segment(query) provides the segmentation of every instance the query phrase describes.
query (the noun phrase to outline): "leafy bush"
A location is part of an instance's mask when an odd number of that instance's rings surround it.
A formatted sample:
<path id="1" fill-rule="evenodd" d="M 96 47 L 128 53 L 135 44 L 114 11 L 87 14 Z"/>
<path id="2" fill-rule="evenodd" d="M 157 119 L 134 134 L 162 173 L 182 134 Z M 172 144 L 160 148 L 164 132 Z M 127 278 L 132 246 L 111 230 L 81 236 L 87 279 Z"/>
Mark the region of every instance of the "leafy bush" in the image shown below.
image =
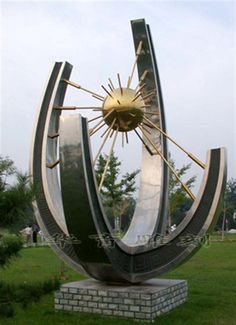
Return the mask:
<path id="1" fill-rule="evenodd" d="M 17 172 L 16 175 L 16 183 L 9 187 L 5 187 L 4 190 L 0 191 L 0 227 L 8 227 L 13 225 L 20 220 L 23 220 L 27 218 L 26 210 L 31 208 L 31 204 L 35 197 L 36 187 L 30 183 L 30 176 Z"/>
<path id="2" fill-rule="evenodd" d="M 3 267 L 9 264 L 9 263 L 13 256 L 14 257 L 15 257 L 19 255 L 19 252 L 23 245 L 22 239 L 19 236 L 11 234 L 6 234 L 8 233 L 2 234 L 0 232 L 0 267 Z"/>
<path id="3" fill-rule="evenodd" d="M 56 278 L 54 279 L 45 281 L 45 282 L 33 284 L 29 283 L 25 283 L 17 285 L 10 284 L 0 281 L 0 317 L 12 317 L 14 314 L 14 304 L 16 303 L 20 305 L 24 310 L 29 304 L 38 302 L 42 296 L 51 292 L 58 289 L 60 285 L 60 280 Z"/>

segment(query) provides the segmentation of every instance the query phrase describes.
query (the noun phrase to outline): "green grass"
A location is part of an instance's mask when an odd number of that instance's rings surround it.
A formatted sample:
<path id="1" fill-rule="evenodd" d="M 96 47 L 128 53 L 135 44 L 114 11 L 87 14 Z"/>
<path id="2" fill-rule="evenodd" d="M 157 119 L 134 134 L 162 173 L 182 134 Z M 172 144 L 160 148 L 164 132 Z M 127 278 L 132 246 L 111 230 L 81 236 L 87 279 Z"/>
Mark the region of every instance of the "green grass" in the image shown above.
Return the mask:
<path id="1" fill-rule="evenodd" d="M 185 264 L 173 271 L 165 274 L 164 278 L 187 279 L 189 287 L 188 301 L 169 314 L 158 318 L 155 323 L 162 325 L 180 325 L 184 324 L 189 325 L 195 324 L 208 325 L 236 325 L 236 241 L 232 235 L 223 242 L 211 242 L 209 246 L 205 246 L 190 260 Z M 49 325 L 62 324 L 97 325 L 124 324 L 138 324 L 130 320 L 122 320 L 117 318 L 103 317 L 92 315 L 76 313 L 72 314 L 60 312 L 54 313 L 54 306 L 53 295 L 46 296 L 37 304 L 32 305 L 25 310 L 21 310 L 17 306 L 15 318 L 0 320 L 0 325 L 22 325 L 45 324 Z M 18 283 L 23 281 L 30 282 L 41 281 L 60 274 L 61 263 L 48 246 L 47 247 L 33 248 L 23 249 L 21 258 L 15 259 L 7 270 L 0 270 L 0 278 L 10 282 Z M 66 282 L 82 279 L 83 277 L 66 267 Z"/>

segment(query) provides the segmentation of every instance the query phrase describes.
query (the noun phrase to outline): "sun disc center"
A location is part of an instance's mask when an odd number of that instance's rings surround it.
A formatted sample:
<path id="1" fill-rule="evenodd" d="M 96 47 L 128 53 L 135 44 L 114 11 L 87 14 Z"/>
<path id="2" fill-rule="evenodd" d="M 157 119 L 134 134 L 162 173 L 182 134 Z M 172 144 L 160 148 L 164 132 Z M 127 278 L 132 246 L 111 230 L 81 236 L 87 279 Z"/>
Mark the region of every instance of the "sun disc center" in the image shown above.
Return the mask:
<path id="1" fill-rule="evenodd" d="M 113 129 L 118 130 L 122 132 L 126 132 L 130 131 L 134 129 L 141 123 L 143 119 L 144 109 L 144 102 L 140 94 L 134 90 L 129 88 L 117 88 L 110 92 L 110 94 L 105 99 L 103 103 L 103 116 L 106 123 L 109 126 Z"/>

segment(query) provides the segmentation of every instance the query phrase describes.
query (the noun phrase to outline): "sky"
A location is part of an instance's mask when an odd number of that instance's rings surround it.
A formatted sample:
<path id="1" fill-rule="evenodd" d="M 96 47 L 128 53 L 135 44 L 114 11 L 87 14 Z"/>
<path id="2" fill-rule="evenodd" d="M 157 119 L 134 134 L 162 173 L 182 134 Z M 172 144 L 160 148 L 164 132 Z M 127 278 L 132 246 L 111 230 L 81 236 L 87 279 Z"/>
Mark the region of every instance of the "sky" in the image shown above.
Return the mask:
<path id="1" fill-rule="evenodd" d="M 103 95 L 101 85 L 106 84 L 109 77 L 114 81 L 118 71 L 122 80 L 126 81 L 134 60 L 134 52 L 130 20 L 144 18 L 150 26 L 158 64 L 165 106 L 168 133 L 184 147 L 205 162 L 207 149 L 225 146 L 228 153 L 228 177 L 236 177 L 236 88 L 235 82 L 236 70 L 235 31 L 236 2 L 226 1 L 95 1 L 1 1 L 1 8 L 1 135 L 0 153 L 13 159 L 17 167 L 24 172 L 28 169 L 32 134 L 37 112 L 49 74 L 55 61 L 69 61 L 73 66 L 72 80 Z M 99 104 L 88 95 L 70 88 L 67 93 L 66 104 L 87 106 Z M 137 141 L 131 138 L 129 153 L 121 154 L 122 159 L 126 160 L 125 165 L 128 170 L 135 169 L 140 159 L 140 150 Z M 170 146 L 171 153 L 178 166 L 188 162 L 183 154 Z M 193 174 L 202 175 L 197 166 L 193 166 Z"/>

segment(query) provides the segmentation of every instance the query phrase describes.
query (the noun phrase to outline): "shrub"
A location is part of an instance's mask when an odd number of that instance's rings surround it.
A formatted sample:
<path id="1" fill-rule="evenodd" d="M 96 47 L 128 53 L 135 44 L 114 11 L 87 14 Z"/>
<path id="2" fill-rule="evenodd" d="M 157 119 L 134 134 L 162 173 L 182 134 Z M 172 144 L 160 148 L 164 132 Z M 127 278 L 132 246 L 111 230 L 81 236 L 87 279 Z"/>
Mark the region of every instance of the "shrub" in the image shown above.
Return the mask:
<path id="1" fill-rule="evenodd" d="M 11 234 L 4 233 L 6 234 L 0 234 L 0 267 L 3 267 L 9 264 L 10 260 L 14 257 L 18 256 L 19 254 L 19 252 L 23 245 L 22 239 L 19 236 Z"/>
<path id="2" fill-rule="evenodd" d="M 45 281 L 45 282 L 33 284 L 31 283 L 23 283 L 18 285 L 14 285 L 10 284 L 0 281 L 0 317 L 12 317 L 14 314 L 14 303 L 19 304 L 24 310 L 29 304 L 38 302 L 42 296 L 51 292 L 58 289 L 60 285 L 60 280 L 56 278 L 54 279 Z"/>

